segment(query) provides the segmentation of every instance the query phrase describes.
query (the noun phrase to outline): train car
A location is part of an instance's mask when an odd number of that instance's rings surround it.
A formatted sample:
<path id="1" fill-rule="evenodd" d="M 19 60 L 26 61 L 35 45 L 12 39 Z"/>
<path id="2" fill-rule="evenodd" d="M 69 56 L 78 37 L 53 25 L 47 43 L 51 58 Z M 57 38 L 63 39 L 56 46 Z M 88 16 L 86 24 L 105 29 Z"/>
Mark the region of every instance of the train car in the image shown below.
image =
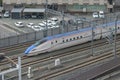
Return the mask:
<path id="1" fill-rule="evenodd" d="M 0 53 L 0 61 L 1 61 L 5 58 L 5 54 L 4 53 Z"/>
<path id="2" fill-rule="evenodd" d="M 92 40 L 92 28 L 90 27 L 88 28 L 81 29 L 77 31 L 74 31 L 66 33 L 56 35 L 47 37 L 42 39 L 42 40 L 37 41 L 37 42 L 29 47 L 28 47 L 24 53 L 24 54 L 28 56 L 32 56 L 47 52 L 50 52 L 56 50 L 65 48 L 76 45 L 84 43 Z M 115 25 L 114 26 L 115 22 L 111 22 L 113 23 L 109 23 L 94 27 L 93 28 L 93 39 L 97 39 L 104 38 L 109 35 L 111 35 L 110 30 L 113 29 L 114 29 Z M 120 31 L 118 30 L 117 29 L 117 33 L 119 33 Z M 118 22 L 118 26 L 120 25 L 120 22 Z M 118 29 L 118 27 L 116 28 Z M 109 26 L 106 26 L 107 25 Z"/>
<path id="3" fill-rule="evenodd" d="M 115 22 L 112 22 L 110 23 L 102 25 L 105 26 L 107 30 L 113 32 L 113 36 L 115 33 L 114 34 L 115 30 L 114 32 L 115 29 Z M 118 34 L 120 34 L 120 21 L 117 21 L 117 27 L 116 25 L 117 33 Z"/>

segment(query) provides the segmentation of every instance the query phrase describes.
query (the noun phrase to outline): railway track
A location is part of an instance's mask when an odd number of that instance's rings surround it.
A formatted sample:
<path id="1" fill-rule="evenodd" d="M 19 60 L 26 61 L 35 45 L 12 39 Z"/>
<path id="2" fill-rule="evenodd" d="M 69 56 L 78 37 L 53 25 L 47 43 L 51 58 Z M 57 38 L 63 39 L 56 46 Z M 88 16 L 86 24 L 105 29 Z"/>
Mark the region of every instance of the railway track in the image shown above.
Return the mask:
<path id="1" fill-rule="evenodd" d="M 58 56 L 58 54 L 54 55 L 51 57 L 50 56 L 40 59 L 42 58 L 35 60 L 34 60 L 31 62 L 23 63 L 22 66 L 23 64 L 22 68 L 23 67 L 29 66 L 36 63 L 50 60 L 54 58 L 54 59 L 57 58 L 64 56 L 65 56 L 76 53 L 76 52 L 83 51 L 90 49 L 90 45 L 88 45 L 82 48 L 78 49 L 77 49 L 73 51 L 69 52 L 71 51 L 65 52 L 67 54 L 61 54 L 61 52 Z M 100 42 L 93 44 L 97 46 L 94 46 L 94 48 L 97 47 L 107 44 L 103 42 L 105 41 L 100 41 Z M 9 61 L 7 60 L 5 60 L 1 62 L 0 65 L 1 66 L 9 63 Z M 26 59 L 27 59 L 32 57 L 22 56 L 22 59 L 21 57 L 22 61 Z M 15 62 L 17 62 L 17 57 L 12 57 L 11 59 Z M 101 44 L 102 43 L 104 44 Z M 33 63 L 32 64 L 32 62 L 33 62 Z"/>
<path id="2" fill-rule="evenodd" d="M 82 51 L 85 50 L 90 49 L 91 45 L 90 47 L 91 43 L 88 43 L 88 45 L 78 49 L 73 50 L 76 51 L 74 53 L 78 51 Z M 93 44 L 95 45 L 94 48 L 96 47 L 100 47 L 99 46 L 107 44 L 108 43 L 104 43 L 107 41 L 103 40 L 99 40 L 101 41 L 97 43 L 97 42 Z M 6 58 L 6 60 L 3 60 L 1 63 L 0 61 L 0 66 L 10 63 L 9 62 Z M 14 56 L 14 55 L 10 57 L 13 61 L 17 62 L 17 60 L 18 56 Z M 60 56 L 57 57 L 68 55 L 72 53 L 69 53 L 69 51 L 67 52 L 64 52 L 69 54 L 62 54 L 62 56 L 60 52 Z M 22 56 L 21 59 L 23 60 L 28 58 L 30 57 Z M 56 55 L 55 55 L 53 56 L 58 56 Z M 25 44 L 25 46 L 26 46 L 26 45 Z M 24 47 L 24 46 L 23 45 L 23 47 Z M 14 47 L 13 46 L 13 48 L 14 48 Z M 82 50 L 82 48 L 83 48 L 83 49 Z M 51 54 L 51 53 L 50 52 L 50 54 Z M 49 57 L 48 56 L 48 58 L 49 58 Z M 41 60 L 41 59 L 40 58 L 40 60 Z M 26 63 L 25 62 L 25 64 L 26 64 Z"/>
<path id="3" fill-rule="evenodd" d="M 21 43 L 23 44 L 18 44 L 10 46 L 4 47 L 5 48 L 0 48 L 0 52 L 7 54 L 8 53 L 12 51 L 16 51 L 15 50 L 27 47 L 34 43 L 36 41 L 30 41 L 32 42 Z"/>
<path id="4" fill-rule="evenodd" d="M 47 61 L 52 59 L 50 58 L 52 57 L 46 57 L 48 58 L 44 58 L 33 61 L 33 63 L 31 62 L 22 64 L 22 66 L 23 68 L 28 66 L 36 64 L 42 62 Z M 73 52 L 69 53 L 67 52 L 65 52 L 69 54 L 61 54 L 58 56 L 59 55 L 54 55 L 52 58 L 56 58 L 68 55 L 75 53 L 79 51 L 83 51 L 91 48 L 89 47 L 91 46 L 89 46 L 85 47 L 83 50 L 83 48 L 81 49 L 77 49 Z M 94 44 L 94 45 L 98 45 L 93 48 L 103 45 L 107 44 L 105 42 L 107 41 L 101 41 L 101 43 Z M 24 60 L 24 58 L 21 59 Z M 103 43 L 105 44 L 100 44 Z M 26 57 L 26 59 L 27 59 L 27 58 Z"/>
<path id="5" fill-rule="evenodd" d="M 8 54 L 13 52 L 14 51 L 20 50 L 26 48 L 35 42 L 36 41 L 31 41 L 33 42 L 28 42 L 24 44 L 19 44 L 12 46 L 1 48 L 0 47 L 0 52 L 5 53 L 5 56 Z M 10 58 L 14 61 L 17 62 L 18 56 L 20 53 L 16 54 L 18 55 L 12 55 L 8 57 Z M 10 62 L 6 59 L 8 58 L 6 58 L 0 62 L 0 66 L 6 64 Z M 22 58 L 23 60 L 27 58 L 26 56 L 22 56 Z"/>
<path id="6" fill-rule="evenodd" d="M 107 59 L 114 56 L 113 55 L 110 51 L 109 53 L 98 56 L 96 56 L 88 58 L 84 61 L 80 63 L 70 66 L 66 67 L 67 68 L 57 70 L 50 72 L 49 72 L 42 76 L 35 78 L 32 79 L 34 80 L 48 80 L 55 77 L 65 74 L 69 72 L 71 72 L 77 69 L 78 69 L 88 66 L 92 64 L 92 65 L 100 61 Z M 120 54 L 120 53 L 119 52 L 119 54 Z M 117 53 L 117 55 L 118 55 L 118 54 Z"/>
<path id="7" fill-rule="evenodd" d="M 22 68 L 32 65 L 44 62 L 50 60 L 51 60 L 50 56 L 49 58 L 44 59 L 31 62 L 30 64 L 28 63 L 29 64 L 24 63 L 27 65 L 22 65 Z M 52 58 L 57 58 L 59 56 L 55 56 Z M 72 52 L 69 54 L 75 53 L 77 53 L 73 51 L 74 52 Z M 61 57 L 65 56 L 66 55 L 61 55 Z M 103 55 L 105 55 L 104 53 Z M 109 53 L 108 55 L 110 55 Z M 67 53 L 67 55 L 68 55 L 68 54 Z M 60 59 L 60 56 L 59 57 Z M 14 75 L 14 77 L 15 77 L 15 76 Z M 34 79 L 33 78 L 33 80 L 34 80 Z"/>
<path id="8" fill-rule="evenodd" d="M 27 47 L 35 42 L 33 41 L 34 42 L 30 42 L 23 44 L 16 45 L 12 47 L 11 45 L 11 47 L 1 48 L 0 47 L 0 51 L 6 53 L 7 55 L 7 53 L 12 51 L 13 49 L 13 51 L 19 49 Z M 6 59 L 4 60 L 1 62 L 0 61 L 0 66 L 8 63 L 8 61 Z M 17 61 L 17 57 L 19 56 L 14 56 L 14 55 L 10 57 L 12 60 Z M 94 45 L 98 45 L 102 43 L 105 43 L 107 41 L 102 40 L 104 41 L 101 41 L 101 43 L 95 44 Z M 27 58 L 23 56 L 22 60 L 27 59 Z M 85 46 L 88 47 L 92 47 L 90 46 Z M 118 39 L 120 38 L 119 36 Z M 96 47 L 98 46 L 94 46 Z M 90 45 L 91 45 L 91 44 L 90 43 Z"/>
<path id="9" fill-rule="evenodd" d="M 53 70 L 48 70 L 50 71 L 46 73 L 46 74 L 36 78 L 33 78 L 33 80 L 50 80 L 48 79 L 53 78 L 60 75 L 65 74 L 69 72 L 73 71 L 77 69 L 84 68 L 82 67 L 88 66 L 92 64 L 94 64 L 102 60 L 109 59 L 107 58 L 113 57 L 113 55 L 112 51 L 109 51 L 105 54 L 100 55 L 96 56 L 93 56 L 86 59 L 84 59 L 81 61 L 79 62 L 81 63 L 73 64 L 72 66 L 68 66 L 64 68 L 57 69 Z M 12 79 L 18 76 L 13 76 L 10 78 L 6 80 Z M 120 52 L 120 50 L 117 49 L 117 53 L 118 52 Z M 26 73 L 22 74 L 24 75 L 28 74 Z M 120 53 L 117 54 L 119 55 Z"/>

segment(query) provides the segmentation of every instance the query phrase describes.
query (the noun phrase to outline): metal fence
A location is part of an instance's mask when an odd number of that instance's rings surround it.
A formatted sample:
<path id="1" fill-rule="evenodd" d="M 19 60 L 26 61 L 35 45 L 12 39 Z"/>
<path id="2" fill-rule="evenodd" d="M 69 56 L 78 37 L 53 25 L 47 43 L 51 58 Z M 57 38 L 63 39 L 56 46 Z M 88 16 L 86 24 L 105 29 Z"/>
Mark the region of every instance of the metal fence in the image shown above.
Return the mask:
<path id="1" fill-rule="evenodd" d="M 32 32 L 23 34 L 17 35 L 12 36 L 3 38 L 0 39 L 0 47 L 3 47 L 12 45 L 16 44 L 23 43 L 31 41 L 39 40 L 43 38 L 44 38 L 44 30 L 42 31 Z M 62 33 L 61 28 L 50 28 L 52 29 L 48 29 L 47 32 L 47 36 L 52 36 L 53 35 Z M 68 26 L 64 28 L 64 32 L 72 31 L 74 29 L 71 29 L 69 25 L 66 25 Z M 69 26 L 69 28 L 67 31 L 67 27 Z"/>

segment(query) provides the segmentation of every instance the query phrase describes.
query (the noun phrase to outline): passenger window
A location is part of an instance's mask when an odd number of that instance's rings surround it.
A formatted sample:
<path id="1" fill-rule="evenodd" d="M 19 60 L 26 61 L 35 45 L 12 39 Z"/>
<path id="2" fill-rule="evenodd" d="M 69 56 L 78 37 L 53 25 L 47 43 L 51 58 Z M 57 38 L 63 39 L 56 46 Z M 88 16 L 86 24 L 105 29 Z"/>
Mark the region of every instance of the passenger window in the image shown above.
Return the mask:
<path id="1" fill-rule="evenodd" d="M 120 29 L 119 26 L 118 29 Z"/>
<path id="2" fill-rule="evenodd" d="M 56 42 L 57 44 L 57 39 Z"/>
<path id="3" fill-rule="evenodd" d="M 75 40 L 75 37 L 72 39 Z"/>
<path id="4" fill-rule="evenodd" d="M 70 40 L 71 41 L 72 41 L 71 37 Z"/>
<path id="5" fill-rule="evenodd" d="M 64 39 L 63 42 L 65 42 Z"/>
<path id="6" fill-rule="evenodd" d="M 79 37 L 82 38 L 82 36 Z"/>
<path id="7" fill-rule="evenodd" d="M 66 39 L 66 42 L 68 42 L 68 39 Z"/>
<path id="8" fill-rule="evenodd" d="M 76 38 L 79 39 L 79 37 Z"/>

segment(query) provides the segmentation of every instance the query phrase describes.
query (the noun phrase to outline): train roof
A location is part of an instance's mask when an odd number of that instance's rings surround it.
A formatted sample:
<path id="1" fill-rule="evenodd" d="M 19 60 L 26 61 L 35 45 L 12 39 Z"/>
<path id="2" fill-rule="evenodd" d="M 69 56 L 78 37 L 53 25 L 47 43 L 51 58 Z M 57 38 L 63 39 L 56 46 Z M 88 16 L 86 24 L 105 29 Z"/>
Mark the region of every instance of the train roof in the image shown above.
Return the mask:
<path id="1" fill-rule="evenodd" d="M 68 36 L 74 34 L 80 33 L 81 32 L 88 31 L 92 29 L 91 27 L 87 28 L 86 28 L 75 31 L 64 33 L 62 34 L 58 34 L 53 36 L 49 36 L 44 39 L 50 40 L 56 38 L 63 37 L 64 36 Z"/>
<path id="2" fill-rule="evenodd" d="M 115 25 L 115 22 L 108 22 L 110 23 L 100 25 L 99 27 L 103 27 L 101 26 L 107 27 L 111 25 Z M 117 21 L 117 23 L 120 23 L 120 21 Z"/>

